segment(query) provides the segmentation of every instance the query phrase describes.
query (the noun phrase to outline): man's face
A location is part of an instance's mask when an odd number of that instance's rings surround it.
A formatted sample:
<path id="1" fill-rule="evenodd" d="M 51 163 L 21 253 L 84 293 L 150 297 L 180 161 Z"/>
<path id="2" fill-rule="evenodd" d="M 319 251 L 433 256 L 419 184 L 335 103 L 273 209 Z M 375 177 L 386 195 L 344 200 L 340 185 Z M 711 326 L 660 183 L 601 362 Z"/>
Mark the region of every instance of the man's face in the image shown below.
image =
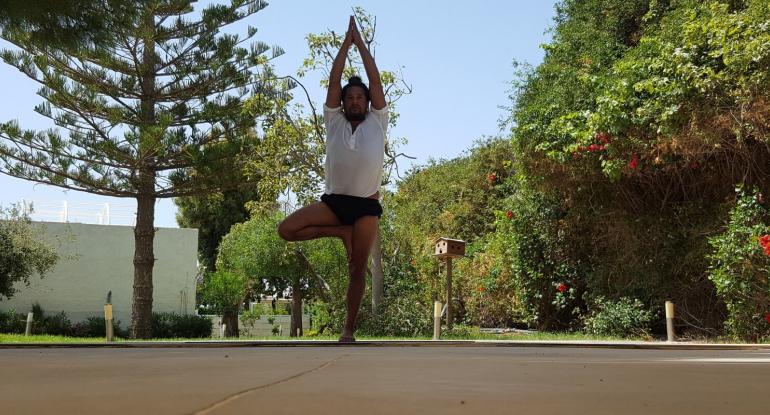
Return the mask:
<path id="1" fill-rule="evenodd" d="M 356 86 L 354 87 L 349 87 L 346 91 L 346 95 L 343 101 L 343 108 L 346 118 L 350 121 L 364 121 L 368 109 L 369 103 L 366 97 L 364 89 Z"/>

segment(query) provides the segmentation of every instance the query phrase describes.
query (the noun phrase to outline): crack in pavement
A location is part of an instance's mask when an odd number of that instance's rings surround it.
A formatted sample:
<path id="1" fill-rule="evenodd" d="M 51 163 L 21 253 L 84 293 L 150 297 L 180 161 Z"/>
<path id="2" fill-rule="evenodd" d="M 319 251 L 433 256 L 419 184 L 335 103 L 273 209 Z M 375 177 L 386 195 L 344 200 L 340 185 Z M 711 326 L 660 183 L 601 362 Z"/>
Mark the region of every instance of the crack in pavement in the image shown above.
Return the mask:
<path id="1" fill-rule="evenodd" d="M 273 386 L 288 382 L 311 373 L 321 370 L 329 366 L 333 363 L 349 355 L 343 354 L 322 364 L 321 365 L 293 375 L 265 384 L 240 391 L 225 397 L 203 408 L 191 413 L 191 415 L 198 415 L 207 414 L 214 410 L 226 405 L 231 402 L 241 398 L 251 393 L 266 389 Z"/>

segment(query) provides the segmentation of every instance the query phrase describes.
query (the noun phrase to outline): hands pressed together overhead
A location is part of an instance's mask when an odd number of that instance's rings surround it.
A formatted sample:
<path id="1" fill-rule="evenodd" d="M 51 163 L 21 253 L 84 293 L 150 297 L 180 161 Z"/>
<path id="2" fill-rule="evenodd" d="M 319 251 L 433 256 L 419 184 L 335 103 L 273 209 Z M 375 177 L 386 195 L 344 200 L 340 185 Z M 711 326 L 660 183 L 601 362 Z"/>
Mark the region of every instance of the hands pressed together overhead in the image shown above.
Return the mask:
<path id="1" fill-rule="evenodd" d="M 354 16 L 350 16 L 347 30 L 341 47 L 332 65 L 330 73 L 326 104 L 330 108 L 335 108 L 340 105 L 341 95 L 341 79 L 347 55 L 351 45 L 355 45 L 360 55 L 369 83 L 370 96 L 371 104 L 374 109 L 380 109 L 385 108 L 387 104 L 379 72 L 373 57 L 357 26 L 356 21 Z"/>
<path id="2" fill-rule="evenodd" d="M 349 23 L 345 38 L 344 43 L 348 45 L 353 44 L 359 48 L 366 47 L 365 43 L 357 26 L 354 16 L 350 16 Z"/>

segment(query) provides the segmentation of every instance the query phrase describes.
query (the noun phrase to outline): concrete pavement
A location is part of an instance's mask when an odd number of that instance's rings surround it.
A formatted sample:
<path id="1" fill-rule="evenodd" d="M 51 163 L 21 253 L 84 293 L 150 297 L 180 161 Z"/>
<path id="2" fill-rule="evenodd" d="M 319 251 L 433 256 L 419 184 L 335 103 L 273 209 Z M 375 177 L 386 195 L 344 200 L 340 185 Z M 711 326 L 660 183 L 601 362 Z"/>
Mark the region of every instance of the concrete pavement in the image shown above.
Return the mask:
<path id="1" fill-rule="evenodd" d="M 542 414 L 581 413 L 604 414 L 652 413 L 657 414 L 770 414 L 770 395 L 766 391 L 770 373 L 770 350 L 721 350 L 560 347 L 475 345 L 466 343 L 459 346 L 421 344 L 419 348 L 377 344 L 336 347 L 266 345 L 262 347 L 130 348 L 30 348 L 0 349 L 0 397 L 4 414 L 56 413 L 61 414 L 222 414 L 265 413 L 273 414 L 352 413 L 381 414 L 439 413 Z"/>

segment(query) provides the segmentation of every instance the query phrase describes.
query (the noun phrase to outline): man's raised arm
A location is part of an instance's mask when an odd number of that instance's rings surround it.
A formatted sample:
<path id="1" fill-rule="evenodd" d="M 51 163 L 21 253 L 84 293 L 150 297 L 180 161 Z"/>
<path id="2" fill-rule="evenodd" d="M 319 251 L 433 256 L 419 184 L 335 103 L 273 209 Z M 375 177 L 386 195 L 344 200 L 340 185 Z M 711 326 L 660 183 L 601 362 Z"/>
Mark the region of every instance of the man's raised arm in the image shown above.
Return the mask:
<path id="1" fill-rule="evenodd" d="M 383 109 L 387 105 L 380 75 L 373 57 L 371 55 L 358 29 L 353 16 L 350 17 L 351 25 L 349 32 L 352 32 L 352 41 L 356 46 L 361 56 L 369 83 L 370 101 L 373 108 L 378 110 Z"/>
<path id="2" fill-rule="evenodd" d="M 326 106 L 330 108 L 337 108 L 340 106 L 342 89 L 341 84 L 341 79 L 347 57 L 348 51 L 352 42 L 351 26 L 354 27 L 355 23 L 352 16 L 345 37 L 338 53 L 334 60 L 330 74 L 329 83 L 326 100 Z"/>

